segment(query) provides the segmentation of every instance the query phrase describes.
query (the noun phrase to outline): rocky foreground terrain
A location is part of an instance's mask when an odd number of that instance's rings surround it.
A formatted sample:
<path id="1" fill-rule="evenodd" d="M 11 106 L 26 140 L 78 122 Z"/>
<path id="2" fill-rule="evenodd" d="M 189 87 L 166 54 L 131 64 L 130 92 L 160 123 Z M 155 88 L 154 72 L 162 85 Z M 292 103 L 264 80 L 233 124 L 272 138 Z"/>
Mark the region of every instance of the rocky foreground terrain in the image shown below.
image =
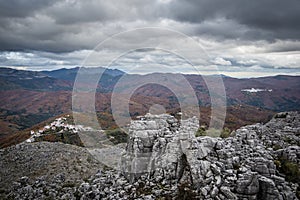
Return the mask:
<path id="1" fill-rule="evenodd" d="M 298 199 L 300 194 L 299 186 L 300 182 L 300 112 L 289 112 L 276 114 L 271 121 L 265 124 L 257 124 L 243 127 L 231 133 L 229 137 L 225 138 L 205 136 L 196 137 L 197 125 L 197 118 L 192 118 L 180 124 L 175 118 L 169 115 L 147 115 L 139 120 L 132 121 L 129 131 L 129 139 L 126 145 L 111 146 L 107 148 L 88 151 L 81 147 L 59 143 L 36 142 L 32 143 L 24 143 L 0 150 L 1 184 L 0 198 L 5 199 L 266 199 Z"/>

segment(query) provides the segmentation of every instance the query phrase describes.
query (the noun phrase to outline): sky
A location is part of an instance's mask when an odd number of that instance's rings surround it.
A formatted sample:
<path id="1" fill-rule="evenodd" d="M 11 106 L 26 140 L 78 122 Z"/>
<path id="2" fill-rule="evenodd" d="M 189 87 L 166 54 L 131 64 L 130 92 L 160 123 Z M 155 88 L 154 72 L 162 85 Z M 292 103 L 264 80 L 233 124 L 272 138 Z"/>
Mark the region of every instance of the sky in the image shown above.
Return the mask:
<path id="1" fill-rule="evenodd" d="M 128 0 L 124 1 L 112 0 L 89 0 L 85 1 L 73 0 L 8 0 L 0 0 L 0 67 L 8 67 L 27 70 L 50 70 L 62 68 L 70 68 L 78 66 L 100 66 L 119 69 L 129 73 L 169 72 L 213 74 L 219 73 L 239 78 L 278 75 L 276 74 L 300 75 L 300 5 L 299 0 L 255 0 L 248 1 L 236 0 Z M 150 29 L 146 27 L 155 27 L 155 33 Z M 91 60 L 91 53 L 93 58 L 93 62 L 86 62 Z M 136 50 L 136 46 L 144 47 Z M 196 48 L 195 44 L 202 48 Z"/>

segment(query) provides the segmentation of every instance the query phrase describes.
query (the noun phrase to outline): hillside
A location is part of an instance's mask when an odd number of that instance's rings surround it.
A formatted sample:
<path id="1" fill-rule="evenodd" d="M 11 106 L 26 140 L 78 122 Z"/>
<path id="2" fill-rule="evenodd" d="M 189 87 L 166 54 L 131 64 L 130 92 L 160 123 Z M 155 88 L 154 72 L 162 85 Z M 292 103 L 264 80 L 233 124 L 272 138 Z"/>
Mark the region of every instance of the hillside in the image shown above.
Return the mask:
<path id="1" fill-rule="evenodd" d="M 72 112 L 72 91 L 75 77 L 79 68 L 67 69 L 62 69 L 51 71 L 43 71 L 39 72 L 0 68 L 0 82 L 2 82 L 0 89 L 0 144 L 15 133 L 17 138 L 25 138 L 17 133 L 20 131 L 28 129 L 33 126 L 56 116 Z M 224 83 L 227 97 L 227 114 L 225 123 L 225 127 L 233 130 L 245 125 L 257 122 L 266 122 L 275 112 L 282 111 L 299 110 L 300 106 L 300 77 L 294 76 L 280 76 L 244 79 L 239 79 L 223 76 Z M 146 84 L 135 91 L 130 100 L 130 113 L 133 118 L 139 115 L 143 115 L 147 113 L 152 105 L 157 104 L 163 105 L 167 112 L 175 114 L 180 111 L 179 104 L 176 96 L 172 91 L 167 88 L 157 84 Z M 97 69 L 84 68 L 83 72 L 92 77 L 98 69 L 104 73 L 99 83 L 96 95 L 96 107 L 97 115 L 102 126 L 106 129 L 111 129 L 115 128 L 111 111 L 111 100 L 112 90 L 119 98 L 123 98 L 122 95 L 113 90 L 115 85 L 125 73 L 115 69 L 95 68 Z M 201 112 L 201 124 L 207 125 L 210 119 L 210 98 L 208 90 L 203 77 L 196 75 L 184 75 L 196 93 Z M 126 74 L 127 81 L 127 85 L 152 75 L 144 75 Z M 154 76 L 162 76 L 168 80 L 180 75 L 158 73 Z M 210 77 L 213 81 L 213 76 Z"/>

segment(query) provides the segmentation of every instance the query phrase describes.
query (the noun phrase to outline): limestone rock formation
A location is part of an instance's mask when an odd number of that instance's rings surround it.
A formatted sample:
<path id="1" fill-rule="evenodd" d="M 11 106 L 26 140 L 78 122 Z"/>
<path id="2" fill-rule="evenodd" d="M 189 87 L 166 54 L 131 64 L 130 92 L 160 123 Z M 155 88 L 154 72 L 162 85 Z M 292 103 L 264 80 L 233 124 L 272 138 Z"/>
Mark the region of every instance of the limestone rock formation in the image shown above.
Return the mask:
<path id="1" fill-rule="evenodd" d="M 126 148 L 120 158 L 120 172 L 100 165 L 97 173 L 86 178 L 78 177 L 79 180 L 71 182 L 66 175 L 66 171 L 55 167 L 56 172 L 51 179 L 47 179 L 43 176 L 37 177 L 19 175 L 19 179 L 12 183 L 10 190 L 1 191 L 0 197 L 6 199 L 149 199 L 214 199 L 218 200 L 231 199 L 267 200 L 271 199 L 290 200 L 299 199 L 300 161 L 299 134 L 300 116 L 299 112 L 278 113 L 268 124 L 256 124 L 243 127 L 235 131 L 227 138 L 212 137 L 206 136 L 194 137 L 198 126 L 196 118 L 189 119 L 183 123 L 178 121 L 170 115 L 147 115 L 139 120 L 132 121 L 130 128 L 130 135 Z M 18 147 L 21 154 L 28 155 L 32 148 L 37 155 L 36 149 L 47 147 L 51 152 L 51 148 L 60 149 L 69 149 L 70 156 L 81 154 L 87 159 L 86 152 L 80 147 L 70 148 L 70 145 L 45 143 L 39 144 L 22 144 L 17 147 L 2 150 L 0 154 L 3 158 L 14 154 Z M 36 158 L 43 160 L 43 156 L 39 155 L 29 157 L 28 163 L 22 164 L 29 169 L 34 168 L 32 164 L 37 164 Z M 79 167 L 86 170 L 86 163 L 78 162 L 78 166 L 72 162 L 74 166 L 61 166 L 65 168 Z M 10 159 L 4 159 L 0 161 L 0 166 L 9 166 Z M 112 145 L 109 150 L 99 152 L 115 152 Z M 1 180 L 7 180 L 2 172 Z M 49 162 L 52 168 L 56 163 Z M 117 146 L 118 150 L 124 146 Z M 103 157 L 108 158 L 111 153 Z M 47 152 L 41 151 L 45 156 Z"/>
<path id="2" fill-rule="evenodd" d="M 257 124 L 244 127 L 234 132 L 234 136 L 225 139 L 208 137 L 195 137 L 197 122 L 196 118 L 190 119 L 180 127 L 178 122 L 174 117 L 167 115 L 147 115 L 141 120 L 132 122 L 130 128 L 130 137 L 127 146 L 126 152 L 123 156 L 121 162 L 121 169 L 126 178 L 132 182 L 139 179 L 140 175 L 145 175 L 149 178 L 159 182 L 163 181 L 172 185 L 188 184 L 198 194 L 198 198 L 207 199 L 211 198 L 222 199 L 226 198 L 235 199 L 296 199 L 295 188 L 300 186 L 287 182 L 281 175 L 276 168 L 274 161 L 278 155 L 299 165 L 299 118 L 299 113 L 295 112 L 277 114 L 267 125 Z M 272 148 L 280 146 L 280 150 L 275 150 Z M 292 145 L 286 141 L 292 141 Z"/>

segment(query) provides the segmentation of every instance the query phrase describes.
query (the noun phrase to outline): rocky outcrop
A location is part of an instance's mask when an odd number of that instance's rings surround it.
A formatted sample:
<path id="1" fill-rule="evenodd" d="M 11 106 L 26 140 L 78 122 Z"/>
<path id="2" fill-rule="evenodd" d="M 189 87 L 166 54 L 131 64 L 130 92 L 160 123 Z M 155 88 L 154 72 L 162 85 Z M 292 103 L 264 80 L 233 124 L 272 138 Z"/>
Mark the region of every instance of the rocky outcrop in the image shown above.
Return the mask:
<path id="1" fill-rule="evenodd" d="M 41 179 L 46 186 L 46 182 L 56 180 L 60 173 L 63 178 L 64 182 L 69 182 L 76 183 L 81 182 L 82 179 L 86 179 L 97 172 L 103 165 L 96 160 L 91 155 L 86 149 L 72 145 L 60 143 L 37 142 L 35 143 L 23 143 L 4 149 L 0 149 L 0 189 L 0 199 L 5 199 L 2 192 L 6 193 L 13 190 L 12 186 L 18 186 L 24 190 L 28 189 L 30 185 L 28 181 L 31 179 L 35 180 L 39 183 Z M 26 198 L 31 200 L 35 197 L 32 193 L 32 198 Z M 39 184 L 36 184 L 40 187 L 43 187 Z M 26 184 L 22 183 L 26 180 Z M 25 195 L 23 198 L 26 199 Z"/>
<path id="2" fill-rule="evenodd" d="M 296 199 L 295 190 L 298 184 L 293 184 L 286 181 L 282 175 L 278 171 L 274 162 L 275 157 L 279 154 L 296 163 L 299 163 L 299 146 L 290 146 L 280 137 L 288 137 L 295 145 L 299 140 L 299 114 L 295 112 L 289 113 L 281 113 L 275 116 L 267 125 L 257 124 L 244 127 L 234 132 L 233 136 L 225 139 L 208 137 L 195 137 L 195 127 L 197 127 L 197 118 L 190 119 L 180 127 L 178 122 L 174 117 L 167 115 L 147 115 L 141 120 L 131 122 L 130 130 L 130 137 L 127 146 L 126 152 L 123 156 L 121 162 L 121 170 L 127 179 L 133 182 L 143 175 L 158 182 L 165 182 L 171 185 L 187 184 L 191 186 L 190 189 L 196 192 L 198 198 L 205 199 L 213 198 L 218 199 L 228 198 L 233 199 Z M 283 149 L 275 151 L 272 147 L 276 147 L 280 145 Z M 275 138 L 274 133 L 279 136 Z"/>
<path id="3" fill-rule="evenodd" d="M 127 177 L 132 181 L 137 178 L 142 174 L 147 173 L 159 177 L 164 173 L 171 180 L 183 175 L 185 165 L 193 160 L 194 160 L 193 155 L 189 154 L 182 154 L 182 152 L 187 150 L 192 143 L 192 137 L 194 137 L 194 133 L 197 129 L 197 119 L 195 118 L 189 121 L 189 127 L 182 127 L 179 129 L 178 121 L 173 117 L 169 115 L 149 115 L 151 114 L 145 116 L 142 120 L 136 121 L 132 121 L 129 132 L 130 138 L 127 144 L 126 154 L 123 155 L 122 160 L 121 169 Z M 192 130 L 194 126 L 196 129 Z"/>
<path id="4" fill-rule="evenodd" d="M 295 112 L 277 114 L 268 124 L 257 124 L 243 127 L 232 133 L 230 137 L 224 139 L 216 137 L 201 136 L 196 138 L 194 134 L 197 129 L 197 118 L 189 119 L 183 123 L 178 121 L 170 115 L 148 115 L 131 123 L 128 142 L 120 161 L 120 171 L 99 166 L 99 171 L 94 175 L 74 181 L 68 180 L 68 176 L 56 167 L 57 172 L 52 179 L 27 177 L 23 177 L 13 183 L 11 191 L 6 191 L 4 197 L 12 199 L 218 199 L 276 199 L 285 200 L 296 199 L 297 187 L 299 193 L 299 154 L 299 126 L 300 114 Z M 1 155 L 13 154 L 10 148 L 2 151 Z M 17 148 L 24 149 L 36 144 L 23 144 Z M 113 155 L 114 148 L 110 146 L 109 153 L 105 158 Z M 77 151 L 86 155 L 82 149 L 76 146 Z M 41 143 L 51 149 L 50 143 Z M 285 173 L 289 166 L 293 171 Z M 122 149 L 123 145 L 119 145 L 117 149 Z M 107 151 L 99 151 L 103 154 Z"/>

